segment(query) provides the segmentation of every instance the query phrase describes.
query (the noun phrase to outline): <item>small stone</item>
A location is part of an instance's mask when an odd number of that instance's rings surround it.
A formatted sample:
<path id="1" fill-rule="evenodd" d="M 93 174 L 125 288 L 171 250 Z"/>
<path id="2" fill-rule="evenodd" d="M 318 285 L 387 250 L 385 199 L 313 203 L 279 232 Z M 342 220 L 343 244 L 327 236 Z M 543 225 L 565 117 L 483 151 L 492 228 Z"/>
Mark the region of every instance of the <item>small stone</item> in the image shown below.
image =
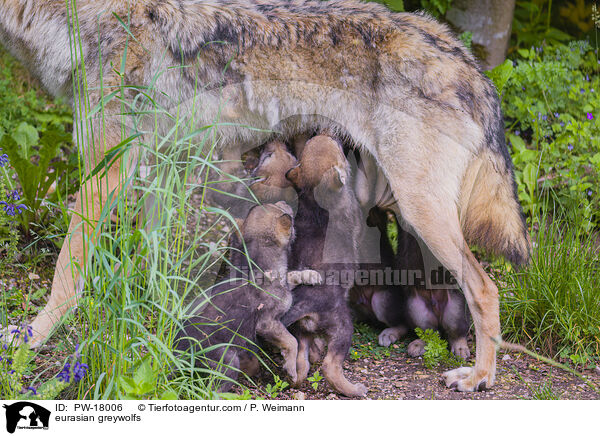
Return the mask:
<path id="1" fill-rule="evenodd" d="M 299 391 L 293 394 L 293 399 L 295 400 L 299 400 L 301 401 L 306 399 L 306 396 L 304 392 Z"/>
<path id="2" fill-rule="evenodd" d="M 29 273 L 28 276 L 29 279 L 32 280 L 37 280 L 41 277 L 40 276 L 34 273 Z"/>
<path id="3" fill-rule="evenodd" d="M 338 399 L 337 395 L 333 393 L 329 394 L 326 398 L 328 400 L 334 400 Z"/>
<path id="4" fill-rule="evenodd" d="M 596 366 L 595 369 L 596 374 L 600 375 L 600 366 Z"/>
<path id="5" fill-rule="evenodd" d="M 507 354 L 503 356 L 502 359 L 503 361 L 507 361 L 512 360 L 512 357 L 508 354 Z"/>

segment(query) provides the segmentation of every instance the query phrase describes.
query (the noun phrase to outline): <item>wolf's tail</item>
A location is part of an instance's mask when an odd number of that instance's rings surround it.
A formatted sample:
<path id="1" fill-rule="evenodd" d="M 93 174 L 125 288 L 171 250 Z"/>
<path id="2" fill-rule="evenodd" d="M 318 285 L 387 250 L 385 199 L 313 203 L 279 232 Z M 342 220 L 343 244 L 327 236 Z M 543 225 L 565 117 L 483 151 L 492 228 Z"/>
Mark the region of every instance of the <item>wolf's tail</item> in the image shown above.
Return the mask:
<path id="1" fill-rule="evenodd" d="M 522 265 L 527 263 L 530 257 L 531 243 L 527 228 L 517 196 L 511 160 L 509 156 L 486 147 L 472 160 L 467 169 L 463 181 L 459 203 L 461 224 L 464 236 L 468 243 L 476 245 L 494 254 L 503 256 L 512 263 L 516 265 Z"/>

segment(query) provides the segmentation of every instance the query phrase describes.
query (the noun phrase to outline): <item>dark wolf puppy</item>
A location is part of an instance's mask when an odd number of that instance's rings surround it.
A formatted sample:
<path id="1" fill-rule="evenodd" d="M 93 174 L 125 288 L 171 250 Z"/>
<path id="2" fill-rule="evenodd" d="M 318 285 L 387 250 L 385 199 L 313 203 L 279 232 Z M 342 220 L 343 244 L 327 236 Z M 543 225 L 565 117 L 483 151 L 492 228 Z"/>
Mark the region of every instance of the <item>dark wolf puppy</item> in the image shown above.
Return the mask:
<path id="1" fill-rule="evenodd" d="M 364 396 L 368 389 L 360 384 L 353 384 L 346 379 L 343 373 L 342 365 L 351 345 L 353 326 L 350 311 L 347 302 L 347 294 L 353 280 L 353 273 L 356 268 L 361 212 L 353 192 L 348 185 L 349 179 L 349 167 L 340 145 L 332 137 L 320 135 L 309 140 L 304 147 L 298 166 L 289 171 L 287 177 L 294 184 L 299 196 L 295 225 L 297 238 L 292 247 L 290 268 L 323 271 L 325 283 L 319 286 L 299 286 L 294 290 L 292 307 L 281 320 L 287 326 L 293 325 L 293 332 L 297 335 L 299 342 L 297 367 L 299 383 L 306 379 L 310 366 L 308 355 L 314 337 L 323 337 L 328 347 L 322 366 L 324 376 L 333 388 L 346 396 Z"/>
<path id="2" fill-rule="evenodd" d="M 225 375 L 235 380 L 243 361 L 248 357 L 244 349 L 248 344 L 248 340 L 254 342 L 257 335 L 280 348 L 284 359 L 284 368 L 292 380 L 296 382 L 297 341 L 281 323 L 280 318 L 291 306 L 292 298 L 289 283 L 318 283 L 321 277 L 314 271 L 287 271 L 290 243 L 294 237 L 292 210 L 285 202 L 255 206 L 241 226 L 241 232 L 249 257 L 254 261 L 252 265 L 248 263 L 248 257 L 244 254 L 241 242 L 234 239 L 233 245 L 237 246 L 231 257 L 231 267 L 228 280 L 214 288 L 210 302 L 200 301 L 195 303 L 197 313 L 185 321 L 183 330 L 176 338 L 176 348 L 180 350 L 191 349 L 198 341 L 204 349 L 214 345 L 222 345 L 206 353 L 207 365 L 214 367 L 223 366 Z M 254 271 L 259 287 L 255 284 L 250 271 Z M 231 385 L 225 384 L 222 388 L 226 389 Z M 259 273 L 265 271 L 264 276 Z"/>
<path id="3" fill-rule="evenodd" d="M 416 281 L 414 283 L 396 284 L 387 283 L 356 286 L 350 291 L 350 298 L 359 315 L 371 320 L 376 320 L 388 326 L 380 334 L 378 340 L 380 345 L 389 346 L 409 331 L 417 327 L 428 329 L 439 329 L 446 335 L 452 352 L 459 357 L 466 359 L 470 354 L 466 337 L 469 331 L 470 321 L 466 302 L 462 293 L 455 289 L 426 289 L 424 282 Z M 415 238 L 401 227 L 392 211 L 375 207 L 370 211 L 368 220 L 369 224 L 377 227 L 381 233 L 380 243 L 382 256 L 380 270 L 406 271 L 410 273 L 416 272 L 420 278 L 425 278 L 425 270 L 421 248 Z M 395 254 L 387 233 L 387 226 L 391 219 L 398 228 L 397 253 Z M 424 354 L 424 341 L 417 339 L 409 344 L 407 352 L 414 357 Z"/>

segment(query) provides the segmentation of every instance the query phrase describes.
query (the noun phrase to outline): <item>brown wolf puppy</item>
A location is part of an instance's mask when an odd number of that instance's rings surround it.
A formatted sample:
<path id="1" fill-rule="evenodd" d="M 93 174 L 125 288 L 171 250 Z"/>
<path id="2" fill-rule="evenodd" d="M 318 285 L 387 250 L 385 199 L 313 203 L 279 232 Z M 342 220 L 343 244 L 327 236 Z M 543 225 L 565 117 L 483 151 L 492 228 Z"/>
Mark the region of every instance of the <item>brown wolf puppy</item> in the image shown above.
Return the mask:
<path id="1" fill-rule="evenodd" d="M 254 161 L 254 150 L 249 152 L 246 160 L 227 160 L 218 165 L 220 171 L 208 192 L 213 202 L 226 209 L 235 217 L 240 218 L 246 217 L 249 211 L 257 203 L 274 203 L 278 201 L 285 201 L 295 210 L 297 202 L 297 195 L 292 185 L 285 177 L 286 172 L 297 164 L 296 158 L 289 152 L 285 143 L 279 140 L 273 140 L 264 145 L 259 155 L 258 160 Z"/>
<path id="2" fill-rule="evenodd" d="M 240 228 L 243 240 L 253 264 L 249 264 L 240 241 L 233 237 L 232 245 L 235 250 L 230 258 L 231 266 L 228 279 L 214 288 L 209 302 L 203 299 L 194 303 L 196 313 L 184 322 L 184 330 L 179 333 L 175 341 L 177 350 L 188 350 L 198 342 L 202 348 L 223 344 L 205 354 L 207 366 L 224 368 L 224 374 L 235 381 L 243 361 L 247 359 L 248 340 L 254 342 L 257 335 L 280 348 L 284 359 L 283 367 L 292 380 L 296 381 L 297 342 L 280 321 L 281 316 L 290 308 L 292 300 L 290 287 L 302 283 L 312 284 L 320 282 L 320 275 L 314 271 L 287 271 L 288 258 L 291 242 L 294 238 L 293 220 L 291 207 L 283 202 L 254 206 Z M 228 389 L 231 385 L 226 383 L 222 389 Z M 262 287 L 255 285 L 253 276 Z"/>
<path id="3" fill-rule="evenodd" d="M 262 152 L 257 167 L 252 171 L 252 176 L 257 179 L 249 187 L 260 202 L 271 202 L 284 201 L 295 210 L 297 206 L 297 194 L 292 184 L 286 177 L 286 173 L 291 169 L 297 165 L 297 160 L 288 150 L 285 144 L 281 141 L 276 140 L 269 143 L 265 146 Z"/>
<path id="4" fill-rule="evenodd" d="M 473 319 L 477 342 L 475 367 L 454 369 L 445 374 L 446 384 L 464 392 L 492 386 L 495 378 L 495 343 L 500 337 L 498 291 L 466 245 L 473 242 L 518 264 L 528 262 L 530 242 L 515 191 L 513 169 L 504 138 L 504 126 L 497 92 L 469 53 L 447 28 L 425 15 L 389 12 L 384 6 L 350 0 L 317 1 L 243 0 L 149 0 L 127 1 L 0 0 L 0 41 L 28 67 L 54 95 L 63 95 L 74 101 L 75 131 L 88 175 L 80 190 L 66 241 L 58 258 L 50 299 L 33 323 L 33 345 L 39 345 L 50 333 L 55 323 L 76 303 L 76 285 L 86 264 L 84 241 L 92 235 L 108 197 L 124 183 L 121 174 L 130 174 L 139 152 L 134 147 L 126 158 L 117 159 L 106 171 L 92 172 L 108 150 L 123 140 L 121 133 L 141 124 L 128 122 L 118 99 L 107 99 L 101 111 L 87 113 L 123 84 L 125 98 L 152 94 L 151 104 L 187 114 L 199 127 L 215 123 L 217 140 L 235 154 L 257 146 L 267 140 L 262 132 L 278 127 L 284 140 L 303 132 L 330 128 L 338 137 L 346 137 L 374 157 L 378 169 L 388 180 L 401 216 L 457 280 L 466 297 Z M 85 77 L 73 82 L 73 68 L 85 62 Z M 89 96 L 74 96 L 85 82 Z M 167 117 L 158 124 L 162 133 L 169 130 Z M 71 47 L 73 41 L 81 41 L 81 47 Z M 68 33 L 76 28 L 77 39 Z M 294 123 L 284 122 L 296 116 Z"/>
<path id="5" fill-rule="evenodd" d="M 292 247 L 290 267 L 296 269 L 313 269 L 322 272 L 325 283 L 318 286 L 299 286 L 294 290 L 292 307 L 281 320 L 287 326 L 291 326 L 299 341 L 297 369 L 299 383 L 305 380 L 310 367 L 309 351 L 314 337 L 322 337 L 327 345 L 327 352 L 322 365 L 324 377 L 334 389 L 347 396 L 364 396 L 367 391 L 365 386 L 349 382 L 344 376 L 342 365 L 351 345 L 353 326 L 350 311 L 347 302 L 347 293 L 353 281 L 353 273 L 356 268 L 361 212 L 353 192 L 349 187 L 349 167 L 340 145 L 332 137 L 321 135 L 309 140 L 304 147 L 298 166 L 289 171 L 287 177 L 294 184 L 299 196 L 295 225 L 297 238 Z"/>
<path id="6" fill-rule="evenodd" d="M 350 292 L 350 300 L 359 315 L 367 319 L 380 322 L 388 326 L 378 337 L 379 345 L 389 346 L 411 330 L 417 327 L 424 329 L 440 329 L 446 335 L 452 352 L 459 357 L 467 359 L 470 355 L 466 337 L 470 326 L 470 320 L 465 299 L 458 289 L 425 289 L 425 269 L 420 247 L 416 239 L 408 232 L 402 229 L 392 211 L 375 207 L 370 211 L 368 220 L 369 224 L 377 227 L 381 233 L 380 241 L 382 262 L 378 265 L 367 265 L 366 270 L 385 271 L 407 271 L 408 275 L 416 272 L 419 279 L 404 277 L 415 283 L 372 283 L 361 286 L 354 286 Z M 397 253 L 395 254 L 387 233 L 387 225 L 390 220 L 395 221 L 398 230 Z M 407 350 L 409 355 L 415 357 L 424 354 L 424 341 L 417 339 L 410 343 Z"/>

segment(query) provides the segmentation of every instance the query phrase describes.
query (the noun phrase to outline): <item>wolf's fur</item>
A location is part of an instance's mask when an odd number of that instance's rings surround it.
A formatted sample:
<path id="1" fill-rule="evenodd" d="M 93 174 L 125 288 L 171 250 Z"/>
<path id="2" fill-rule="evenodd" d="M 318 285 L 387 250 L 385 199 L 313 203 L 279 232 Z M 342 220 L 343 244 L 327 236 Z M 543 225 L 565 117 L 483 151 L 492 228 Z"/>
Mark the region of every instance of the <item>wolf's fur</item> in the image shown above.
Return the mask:
<path id="1" fill-rule="evenodd" d="M 294 290 L 292 307 L 281 320 L 286 326 L 290 325 L 299 342 L 297 369 L 299 383 L 305 380 L 309 370 L 309 350 L 314 339 L 321 336 L 327 344 L 327 353 L 323 361 L 323 375 L 333 388 L 347 396 L 364 396 L 367 390 L 364 386 L 350 383 L 344 376 L 342 365 L 351 345 L 353 328 L 350 310 L 347 303 L 347 294 L 352 280 L 347 284 L 335 274 L 353 274 L 356 268 L 358 252 L 357 248 L 362 214 L 350 185 L 350 168 L 340 145 L 332 137 L 321 135 L 310 139 L 303 148 L 298 166 L 289 171 L 287 176 L 298 192 L 298 210 L 295 223 L 297 238 L 292 247 L 290 267 L 296 269 L 312 269 L 322 272 L 325 283 L 319 286 L 299 286 Z"/>
<path id="2" fill-rule="evenodd" d="M 183 331 L 179 333 L 175 341 L 177 349 L 188 350 L 198 343 L 205 349 L 214 346 L 219 346 L 207 352 L 201 362 L 211 367 L 222 366 L 226 375 L 235 380 L 244 360 L 248 360 L 244 350 L 249 346 L 247 341 L 255 341 L 257 335 L 279 347 L 284 358 L 284 368 L 292 381 L 296 381 L 296 364 L 298 343 L 279 320 L 291 306 L 292 296 L 288 278 L 293 280 L 293 285 L 301 283 L 318 283 L 316 271 L 287 271 L 290 244 L 294 237 L 292 210 L 285 202 L 272 203 L 253 207 L 241 226 L 241 233 L 249 255 L 255 265 L 249 264 L 241 243 L 234 238 L 232 245 L 234 251 L 230 261 L 232 265 L 227 280 L 214 288 L 210 300 L 201 299 L 193 304 L 197 312 L 185 321 Z M 255 285 L 253 277 L 263 278 L 261 287 Z M 222 389 L 227 389 L 231 386 L 226 383 Z"/>
<path id="3" fill-rule="evenodd" d="M 201 107 L 193 117 L 201 124 L 219 119 L 231 123 L 219 129 L 220 138 L 230 149 L 255 147 L 266 139 L 243 124 L 266 129 L 279 125 L 283 138 L 315 128 L 329 129 L 370 153 L 388 180 L 402 216 L 448 270 L 454 274 L 465 293 L 474 321 L 477 343 L 476 367 L 448 372 L 445 383 L 465 392 L 493 384 L 495 373 L 495 339 L 500 337 L 498 291 L 469 250 L 465 237 L 518 263 L 528 260 L 529 242 L 514 189 L 512 165 L 506 147 L 499 101 L 491 82 L 482 74 L 470 53 L 441 25 L 425 15 L 395 14 L 380 5 L 349 0 L 316 1 L 242 0 L 109 0 L 105 1 L 79 0 L 77 14 L 82 45 L 75 64 L 85 63 L 91 107 L 118 85 L 154 85 L 154 101 L 164 107 L 182 102 L 181 109 L 189 108 L 199 82 Z M 68 17 L 63 0 L 0 0 L 0 39 L 55 94 L 72 96 L 72 69 Z M 82 187 L 71 222 L 69 238 L 58 259 L 49 303 L 33 323 L 36 344 L 46 338 L 55 322 L 75 303 L 76 267 L 85 265 L 84 234 L 90 235 L 110 192 L 120 187 L 120 167 L 132 165 L 135 155 L 126 162 L 117 162 L 105 173 L 93 177 Z M 116 101 L 107 103 L 102 113 L 91 118 L 93 135 L 78 142 L 85 152 L 88 172 L 121 137 L 121 107 Z M 123 75 L 117 69 L 127 45 L 127 58 Z M 75 116 L 85 118 L 79 100 L 75 99 Z M 112 12 L 130 24 L 126 31 Z M 134 97 L 136 88 L 127 88 L 126 95 Z M 91 224 L 80 226 L 82 214 Z M 170 68 L 186 64 L 194 68 Z"/>

